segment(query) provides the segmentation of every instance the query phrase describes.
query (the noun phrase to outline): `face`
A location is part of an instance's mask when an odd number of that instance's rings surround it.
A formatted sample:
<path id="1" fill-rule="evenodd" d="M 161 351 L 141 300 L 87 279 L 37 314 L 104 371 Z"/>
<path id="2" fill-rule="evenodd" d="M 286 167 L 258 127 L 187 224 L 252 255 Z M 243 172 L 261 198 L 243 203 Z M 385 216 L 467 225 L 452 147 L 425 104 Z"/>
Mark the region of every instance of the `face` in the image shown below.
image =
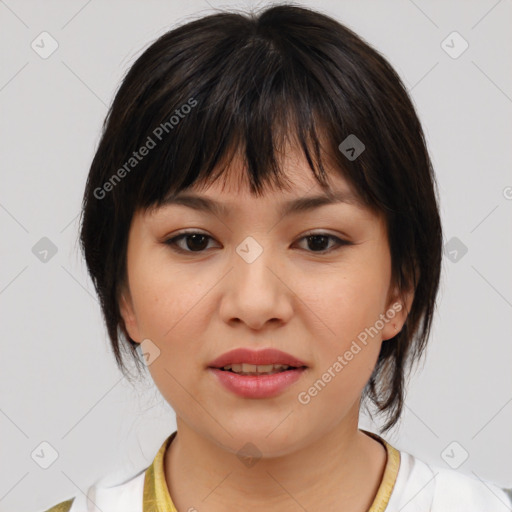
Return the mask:
<path id="1" fill-rule="evenodd" d="M 229 170 L 227 186 L 217 184 L 202 189 L 190 188 L 182 195 L 194 194 L 220 203 L 227 211 L 214 213 L 171 203 L 154 210 L 137 212 L 131 224 L 127 252 L 127 285 L 122 293 L 121 310 L 130 338 L 142 344 L 153 380 L 183 425 L 234 453 L 249 440 L 268 456 L 288 454 L 318 440 L 334 429 L 357 429 L 360 396 L 375 366 L 382 342 L 394 336 L 402 327 L 408 306 L 398 306 L 399 296 L 391 281 L 391 260 L 385 220 L 360 203 L 347 181 L 331 168 L 330 190 L 343 196 L 343 201 L 283 214 L 282 210 L 289 201 L 324 193 L 301 154 L 288 152 L 283 166 L 293 186 L 286 191 L 270 190 L 260 198 L 251 195 L 247 184 L 236 178 L 242 171 L 234 160 Z M 306 366 L 290 384 L 268 397 L 243 396 L 227 388 L 209 366 L 214 359 L 235 348 L 261 349 L 276 348 L 302 361 Z M 186 231 L 197 235 L 180 236 Z"/>

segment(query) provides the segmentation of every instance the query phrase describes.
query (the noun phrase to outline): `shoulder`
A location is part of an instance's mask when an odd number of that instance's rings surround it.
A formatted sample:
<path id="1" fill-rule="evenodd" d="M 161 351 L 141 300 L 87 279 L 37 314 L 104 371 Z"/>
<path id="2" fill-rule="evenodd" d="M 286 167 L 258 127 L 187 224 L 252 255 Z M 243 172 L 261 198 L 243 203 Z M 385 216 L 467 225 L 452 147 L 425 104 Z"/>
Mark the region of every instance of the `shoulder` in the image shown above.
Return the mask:
<path id="1" fill-rule="evenodd" d="M 390 512 L 394 512 L 395 508 L 405 512 L 412 512 L 428 510 L 432 512 L 510 512 L 512 505 L 510 494 L 492 482 L 458 472 L 458 471 L 429 464 L 406 452 L 400 451 L 400 467 L 390 503 Z"/>
<path id="2" fill-rule="evenodd" d="M 142 512 L 142 508 L 144 485 L 145 469 L 136 474 L 114 485 L 106 485 L 104 481 L 89 486 L 86 493 L 77 495 L 40 512 L 89 512 L 92 510 L 100 510 L 103 512 Z"/>
<path id="3" fill-rule="evenodd" d="M 432 467 L 435 472 L 436 490 L 433 503 L 433 511 L 442 510 L 486 511 L 488 510 L 493 512 L 510 511 L 512 507 L 512 502 L 509 495 L 501 488 L 492 482 L 473 476 L 460 473 L 452 469 Z"/>

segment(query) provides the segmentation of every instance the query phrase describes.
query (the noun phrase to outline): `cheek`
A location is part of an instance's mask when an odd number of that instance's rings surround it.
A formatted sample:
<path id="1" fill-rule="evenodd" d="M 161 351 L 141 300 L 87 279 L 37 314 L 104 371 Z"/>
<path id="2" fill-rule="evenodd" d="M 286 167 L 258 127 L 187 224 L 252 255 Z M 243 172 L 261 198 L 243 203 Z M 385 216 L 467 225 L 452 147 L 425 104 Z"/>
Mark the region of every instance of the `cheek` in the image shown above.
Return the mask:
<path id="1" fill-rule="evenodd" d="M 310 277 L 302 281 L 300 296 L 316 315 L 325 334 L 324 339 L 336 339 L 341 344 L 355 337 L 363 330 L 373 325 L 385 309 L 389 285 L 390 273 L 384 254 L 381 259 L 377 258 L 367 259 L 361 258 L 356 261 L 350 262 L 329 271 L 310 273 Z"/>
<path id="2" fill-rule="evenodd" d="M 175 270 L 168 265 L 159 265 L 154 259 L 151 265 L 146 259 L 143 265 L 133 265 L 130 283 L 135 310 L 142 337 L 151 340 L 158 348 L 158 356 L 153 359 L 148 369 L 156 386 L 169 404 L 182 416 L 187 416 L 187 407 L 190 408 L 190 394 L 194 395 L 198 394 L 195 381 L 199 366 L 203 363 L 200 359 L 201 347 L 207 327 L 207 315 L 204 310 L 205 283 L 186 272 Z"/>
<path id="3" fill-rule="evenodd" d="M 333 397 L 345 394 L 348 401 L 354 398 L 364 387 L 374 369 L 382 343 L 382 323 L 379 316 L 385 312 L 390 276 L 390 256 L 384 251 L 369 251 L 367 255 L 358 252 L 358 257 L 331 272 L 314 276 L 303 289 L 303 296 L 308 298 L 305 302 L 313 313 L 308 315 L 311 323 L 307 329 L 318 334 L 315 338 L 315 379 L 321 378 L 323 382 L 329 382 L 326 397 L 333 392 Z"/>
<path id="4" fill-rule="evenodd" d="M 192 267 L 172 265 L 160 255 L 147 254 L 144 258 L 134 259 L 130 277 L 130 285 L 134 307 L 142 337 L 151 340 L 158 348 L 158 356 L 148 367 L 154 381 L 162 394 L 175 410 L 182 410 L 180 405 L 190 400 L 189 393 L 196 394 L 196 381 L 197 375 L 206 363 L 201 357 L 204 353 L 205 334 L 212 330 L 209 324 L 214 313 L 208 293 L 219 279 L 214 279 L 219 273 L 198 274 Z"/>
<path id="5" fill-rule="evenodd" d="M 131 262 L 129 277 L 133 303 L 138 323 L 143 335 L 148 338 L 158 340 L 159 344 L 176 337 L 175 333 L 185 324 L 190 328 L 190 324 L 187 320 L 188 316 L 193 314 L 205 292 L 203 284 L 186 269 L 179 269 L 175 266 L 173 267 L 165 257 L 165 251 L 146 251 L 145 255 L 141 253 L 135 255 Z"/>
<path id="6" fill-rule="evenodd" d="M 322 288 L 327 291 L 323 299 L 317 297 L 314 301 L 314 306 L 309 305 L 316 315 L 309 315 L 312 323 L 309 328 L 312 333 L 316 332 L 314 352 L 315 364 L 310 377 L 300 391 L 305 393 L 304 400 L 309 402 L 304 412 L 312 417 L 323 417 L 327 421 L 335 422 L 347 414 L 358 400 L 375 367 L 382 344 L 381 331 L 375 332 L 375 324 L 383 310 L 385 293 L 380 289 L 374 278 L 351 280 L 348 277 L 337 282 L 332 280 Z M 321 322 L 317 323 L 316 317 L 321 318 Z"/>

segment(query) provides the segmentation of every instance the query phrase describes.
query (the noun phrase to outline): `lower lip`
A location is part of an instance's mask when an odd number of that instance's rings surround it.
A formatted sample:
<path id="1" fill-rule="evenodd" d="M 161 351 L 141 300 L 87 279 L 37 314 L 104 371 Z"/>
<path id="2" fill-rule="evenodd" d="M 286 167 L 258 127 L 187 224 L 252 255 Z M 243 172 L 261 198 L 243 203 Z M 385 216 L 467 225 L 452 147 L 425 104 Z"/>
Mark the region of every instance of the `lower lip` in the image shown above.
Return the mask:
<path id="1" fill-rule="evenodd" d="M 278 395 L 288 387 L 300 379 L 306 368 L 301 368 L 292 370 L 288 370 L 270 375 L 252 376 L 245 376 L 215 368 L 209 368 L 210 371 L 214 373 L 224 387 L 239 396 L 247 398 L 269 398 Z"/>

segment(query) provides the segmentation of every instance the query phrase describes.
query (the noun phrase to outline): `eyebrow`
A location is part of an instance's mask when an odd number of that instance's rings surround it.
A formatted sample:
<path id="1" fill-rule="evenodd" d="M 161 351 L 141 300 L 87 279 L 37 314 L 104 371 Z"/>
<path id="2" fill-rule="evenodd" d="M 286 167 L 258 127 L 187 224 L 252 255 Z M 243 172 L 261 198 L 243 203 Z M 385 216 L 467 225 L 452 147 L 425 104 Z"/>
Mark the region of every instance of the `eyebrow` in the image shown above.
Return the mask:
<path id="1" fill-rule="evenodd" d="M 287 201 L 282 204 L 278 212 L 281 217 L 308 211 L 327 205 L 343 203 L 361 206 L 361 201 L 351 193 L 346 191 L 336 191 L 320 195 L 308 196 Z M 227 205 L 208 198 L 192 194 L 181 193 L 176 195 L 171 195 L 163 200 L 162 206 L 175 205 L 182 205 L 198 211 L 208 212 L 221 217 L 226 217 L 230 215 L 231 210 Z"/>

